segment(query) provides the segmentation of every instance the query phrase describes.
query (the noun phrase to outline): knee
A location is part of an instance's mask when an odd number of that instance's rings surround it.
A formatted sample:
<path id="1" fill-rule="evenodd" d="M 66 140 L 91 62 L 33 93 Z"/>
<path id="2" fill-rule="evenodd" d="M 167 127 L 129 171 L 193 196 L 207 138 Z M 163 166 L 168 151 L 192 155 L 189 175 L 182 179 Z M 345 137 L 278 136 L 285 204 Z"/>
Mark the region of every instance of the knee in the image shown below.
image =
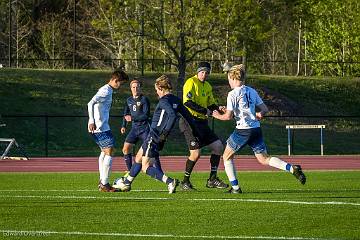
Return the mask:
<path id="1" fill-rule="evenodd" d="M 131 147 L 126 146 L 124 145 L 122 149 L 123 154 L 125 155 L 131 153 Z"/>
<path id="2" fill-rule="evenodd" d="M 266 155 L 262 154 L 258 154 L 257 156 L 256 154 L 256 157 L 259 163 L 263 165 L 269 165 L 269 157 Z"/>
<path id="3" fill-rule="evenodd" d="M 196 162 L 200 157 L 200 152 L 192 152 L 190 155 L 189 159 Z"/>
<path id="4" fill-rule="evenodd" d="M 212 153 L 218 155 L 222 155 L 224 148 L 224 147 L 220 140 L 218 140 L 214 146 L 212 150 Z"/>

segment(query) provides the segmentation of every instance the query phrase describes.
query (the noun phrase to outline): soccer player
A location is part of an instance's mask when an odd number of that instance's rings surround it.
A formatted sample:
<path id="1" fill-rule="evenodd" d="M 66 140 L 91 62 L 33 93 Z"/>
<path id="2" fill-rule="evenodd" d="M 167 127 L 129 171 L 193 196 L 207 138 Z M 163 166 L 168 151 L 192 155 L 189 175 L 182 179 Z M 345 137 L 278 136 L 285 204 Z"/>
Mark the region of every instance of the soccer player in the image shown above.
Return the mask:
<path id="1" fill-rule="evenodd" d="M 234 116 L 236 123 L 236 128 L 227 140 L 227 144 L 223 154 L 225 170 L 232 187 L 229 191 L 229 193 L 241 193 L 242 191 L 239 185 L 236 175 L 236 171 L 233 160 L 235 153 L 247 145 L 251 147 L 259 163 L 271 166 L 278 169 L 290 172 L 299 180 L 301 184 L 305 184 L 306 178 L 299 165 L 292 165 L 276 157 L 268 155 L 266 146 L 263 139 L 259 120 L 261 120 L 268 111 L 268 109 L 256 91 L 252 88 L 245 85 L 245 80 L 246 74 L 244 65 L 243 64 L 232 66 L 227 75 L 229 84 L 232 90 L 228 93 L 227 100 L 227 104 L 225 114 L 215 110 L 212 116 L 220 120 L 231 120 Z M 256 106 L 260 110 L 256 113 Z"/>
<path id="2" fill-rule="evenodd" d="M 149 132 L 150 102 L 146 96 L 142 95 L 141 88 L 141 82 L 137 79 L 133 79 L 130 83 L 130 87 L 132 95 L 126 101 L 123 115 L 124 115 L 122 126 L 120 130 L 121 134 L 124 134 L 126 131 L 127 122 L 132 122 L 131 128 L 129 132 L 126 137 L 122 150 L 124 155 L 124 160 L 126 164 L 128 171 L 130 171 L 132 164 L 132 150 L 134 146 L 140 139 L 143 143 Z M 157 158 L 154 163 L 157 168 L 162 171 L 161 166 Z"/>
<path id="3" fill-rule="evenodd" d="M 140 171 L 141 170 L 151 177 L 167 184 L 169 193 L 174 193 L 179 183 L 177 179 L 170 178 L 157 168 L 151 165 L 151 159 L 154 158 L 159 157 L 159 152 L 163 149 L 165 142 L 177 119 L 180 113 L 186 122 L 187 120 L 190 127 L 195 131 L 192 117 L 185 107 L 183 105 L 180 99 L 171 93 L 172 87 L 170 80 L 166 75 L 163 75 L 157 79 L 156 78 L 155 89 L 159 97 L 159 101 L 154 112 L 149 133 L 146 139 L 139 150 L 136 157 L 135 162 L 132 166 L 129 175 L 125 178 L 124 183 L 130 191 L 131 184 Z M 115 184 L 114 187 L 118 187 Z"/>
<path id="4" fill-rule="evenodd" d="M 186 81 L 183 87 L 183 103 L 189 111 L 193 118 L 196 127 L 199 133 L 199 138 L 195 137 L 186 121 L 181 118 L 179 122 L 179 129 L 183 132 L 191 155 L 187 158 L 183 181 L 181 183 L 182 190 L 195 190 L 190 181 L 190 176 L 194 167 L 200 156 L 201 148 L 208 146 L 211 150 L 210 162 L 211 166 L 211 170 L 209 178 L 206 183 L 206 187 L 211 188 L 227 188 L 229 185 L 225 183 L 217 177 L 217 171 L 223 149 L 223 144 L 208 124 L 208 119 L 214 110 L 222 111 L 222 109 L 217 105 L 212 92 L 212 87 L 208 81 L 206 81 L 211 71 L 211 65 L 207 62 L 200 62 L 197 69 L 197 74 Z"/>
<path id="5" fill-rule="evenodd" d="M 88 123 L 88 130 L 91 134 L 97 145 L 100 147 L 101 151 L 99 158 L 99 167 L 100 181 L 98 187 L 99 191 L 106 192 L 113 192 L 116 190 L 110 186 L 109 181 L 110 174 L 111 172 L 112 160 L 114 152 L 114 147 L 115 141 L 109 126 L 109 114 L 112 103 L 112 95 L 114 90 L 119 89 L 120 85 L 126 81 L 128 81 L 128 76 L 124 71 L 121 70 L 112 72 L 109 82 L 106 85 L 102 86 L 89 102 L 87 105 L 89 118 Z"/>

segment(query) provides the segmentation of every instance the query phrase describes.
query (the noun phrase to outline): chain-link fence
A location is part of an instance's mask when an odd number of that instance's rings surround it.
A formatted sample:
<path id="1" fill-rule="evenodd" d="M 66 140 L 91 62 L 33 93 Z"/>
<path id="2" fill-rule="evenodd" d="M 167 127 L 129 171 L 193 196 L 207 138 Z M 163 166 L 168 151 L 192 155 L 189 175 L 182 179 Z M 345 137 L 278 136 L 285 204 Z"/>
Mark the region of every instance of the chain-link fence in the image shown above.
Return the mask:
<path id="1" fill-rule="evenodd" d="M 87 131 L 87 116 L 10 116 L 2 115 L 2 122 L 7 126 L 0 128 L 0 138 L 15 138 L 18 143 L 21 144 L 30 157 L 40 157 L 48 156 L 52 157 L 71 156 L 94 156 L 98 154 L 98 148 Z M 263 135 L 268 148 L 269 153 L 279 155 L 286 155 L 288 152 L 287 146 L 288 138 L 286 125 L 296 124 L 322 124 L 326 126 L 324 132 L 324 155 L 360 154 L 360 116 L 354 117 L 349 116 L 337 117 L 328 116 L 318 117 L 286 117 L 274 116 L 272 117 L 267 117 L 262 122 Z M 293 132 L 292 138 L 293 144 L 292 153 L 298 155 L 320 155 L 320 129 L 300 129 Z M 187 155 L 188 151 L 185 141 L 176 124 L 168 139 L 164 149 L 161 155 Z M 226 122 L 214 120 L 210 120 L 210 125 L 224 143 L 234 129 L 235 124 L 231 121 Z M 117 155 L 122 155 L 121 150 L 126 135 L 121 135 L 119 131 L 121 124 L 121 116 L 112 116 L 110 122 L 111 127 L 116 140 Z M 247 147 L 238 154 L 252 154 L 251 149 Z M 209 154 L 208 150 L 204 149 L 203 154 Z M 0 150 L 4 150 L 4 144 L 2 144 Z M 13 155 L 18 153 L 10 152 Z"/>

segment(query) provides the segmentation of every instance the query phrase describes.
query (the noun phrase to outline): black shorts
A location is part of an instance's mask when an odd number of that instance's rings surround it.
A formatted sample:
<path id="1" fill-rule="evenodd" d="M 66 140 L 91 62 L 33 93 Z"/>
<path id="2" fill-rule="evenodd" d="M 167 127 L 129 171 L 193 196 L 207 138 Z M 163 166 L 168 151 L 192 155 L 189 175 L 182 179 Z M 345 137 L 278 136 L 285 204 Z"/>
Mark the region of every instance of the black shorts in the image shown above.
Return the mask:
<path id="1" fill-rule="evenodd" d="M 188 147 L 190 150 L 201 149 L 201 148 L 210 144 L 220 139 L 218 137 L 208 125 L 208 121 L 206 120 L 194 120 L 194 123 L 199 135 L 201 135 L 196 138 L 194 135 L 190 126 L 185 119 L 181 117 L 179 121 L 179 127 L 180 131 L 184 134 Z"/>

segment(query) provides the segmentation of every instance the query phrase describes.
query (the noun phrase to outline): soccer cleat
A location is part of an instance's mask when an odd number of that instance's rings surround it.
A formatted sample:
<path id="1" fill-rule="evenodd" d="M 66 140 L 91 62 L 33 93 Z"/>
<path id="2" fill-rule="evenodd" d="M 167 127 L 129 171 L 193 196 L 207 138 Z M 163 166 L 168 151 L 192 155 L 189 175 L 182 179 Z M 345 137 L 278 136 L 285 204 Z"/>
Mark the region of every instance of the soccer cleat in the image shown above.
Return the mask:
<path id="1" fill-rule="evenodd" d="M 236 190 L 235 189 L 231 187 L 228 191 L 224 192 L 226 193 L 233 194 L 241 194 L 242 192 L 241 188 L 240 188 Z"/>
<path id="2" fill-rule="evenodd" d="M 168 184 L 168 188 L 169 194 L 175 193 L 176 191 L 177 186 L 179 185 L 179 181 L 176 179 L 175 179 L 170 183 Z"/>
<path id="3" fill-rule="evenodd" d="M 304 185 L 306 182 L 306 176 L 304 174 L 300 165 L 295 165 L 291 166 L 293 167 L 293 174 L 300 182 L 300 183 Z"/>
<path id="4" fill-rule="evenodd" d="M 196 191 L 196 190 L 193 186 L 190 181 L 182 181 L 180 184 L 180 185 L 182 189 L 182 190 L 187 191 Z"/>
<path id="5" fill-rule="evenodd" d="M 211 188 L 213 188 L 224 189 L 229 187 L 229 185 L 225 183 L 217 177 L 216 178 L 212 180 L 208 179 L 206 185 L 206 187 Z"/>
<path id="6" fill-rule="evenodd" d="M 100 183 L 99 191 L 102 192 L 117 192 L 118 190 L 110 186 L 110 184 L 108 183 L 104 185 Z"/>
<path id="7" fill-rule="evenodd" d="M 129 192 L 131 189 L 131 182 L 130 182 L 124 177 L 119 178 L 115 179 L 115 180 L 112 186 L 113 188 L 118 189 L 123 192 Z"/>

